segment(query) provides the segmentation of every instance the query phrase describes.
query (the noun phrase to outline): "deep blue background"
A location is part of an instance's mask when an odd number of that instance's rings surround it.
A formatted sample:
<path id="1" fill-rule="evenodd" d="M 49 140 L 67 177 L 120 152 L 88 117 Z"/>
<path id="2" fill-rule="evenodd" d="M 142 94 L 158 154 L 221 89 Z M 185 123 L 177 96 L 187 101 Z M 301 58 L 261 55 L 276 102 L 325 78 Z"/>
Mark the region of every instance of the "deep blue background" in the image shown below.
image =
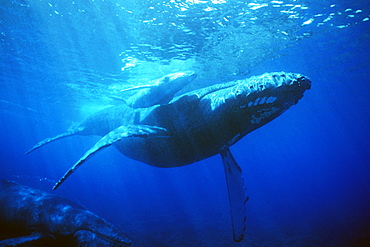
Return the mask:
<path id="1" fill-rule="evenodd" d="M 337 11 L 344 13 L 347 8 L 362 9 L 362 17 L 355 21 L 352 17 L 343 18 L 352 24 L 345 28 L 328 27 L 309 30 L 313 35 L 298 42 L 292 42 L 248 69 L 248 76 L 275 71 L 297 72 L 308 76 L 312 81 L 312 87 L 300 102 L 274 121 L 250 134 L 230 148 L 242 168 L 249 199 L 247 206 L 247 237 L 242 243 L 233 243 L 226 184 L 220 157 L 216 156 L 185 167 L 169 169 L 155 168 L 126 158 L 113 148 L 109 148 L 98 154 L 77 171 L 55 193 L 80 203 L 126 232 L 137 246 L 365 246 L 369 244 L 370 226 L 370 67 L 370 21 L 360 21 L 370 14 L 370 8 L 366 1 L 356 1 L 351 4 L 337 3 Z M 137 41 L 130 33 L 130 23 L 117 16 L 117 5 L 112 1 L 89 1 L 84 5 L 78 1 L 74 4 L 48 4 L 36 1 L 28 1 L 0 3 L 1 62 L 0 67 L 0 163 L 2 177 L 48 191 L 67 169 L 88 149 L 97 141 L 98 137 L 71 137 L 51 144 L 25 157 L 24 152 L 42 139 L 60 134 L 75 122 L 80 121 L 106 103 L 106 99 L 99 101 L 115 84 L 123 84 L 138 73 L 120 72 L 122 65 L 120 54 Z M 310 13 L 330 13 L 330 2 L 308 3 Z M 209 74 L 198 81 L 221 80 Z M 58 19 L 54 11 L 69 13 Z M 337 14 L 331 22 L 342 21 Z M 200 46 L 202 42 L 194 36 L 194 42 Z M 234 58 L 230 57 L 227 63 L 232 63 Z"/>

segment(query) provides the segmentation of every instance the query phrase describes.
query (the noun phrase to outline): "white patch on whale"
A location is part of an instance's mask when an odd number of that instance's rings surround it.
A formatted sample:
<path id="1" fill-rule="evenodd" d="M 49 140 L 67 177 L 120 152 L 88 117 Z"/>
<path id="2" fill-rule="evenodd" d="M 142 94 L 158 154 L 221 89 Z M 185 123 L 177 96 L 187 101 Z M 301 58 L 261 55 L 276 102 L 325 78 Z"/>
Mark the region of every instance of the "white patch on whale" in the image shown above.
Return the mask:
<path id="1" fill-rule="evenodd" d="M 272 103 L 276 101 L 277 99 L 277 97 L 276 97 L 270 96 L 272 97 L 267 98 L 266 103 Z"/>
<path id="2" fill-rule="evenodd" d="M 251 123 L 254 124 L 259 124 L 262 120 L 270 117 L 271 115 L 279 110 L 280 109 L 276 107 L 272 107 L 268 109 L 263 109 L 258 111 L 257 114 L 253 114 L 251 119 Z"/>

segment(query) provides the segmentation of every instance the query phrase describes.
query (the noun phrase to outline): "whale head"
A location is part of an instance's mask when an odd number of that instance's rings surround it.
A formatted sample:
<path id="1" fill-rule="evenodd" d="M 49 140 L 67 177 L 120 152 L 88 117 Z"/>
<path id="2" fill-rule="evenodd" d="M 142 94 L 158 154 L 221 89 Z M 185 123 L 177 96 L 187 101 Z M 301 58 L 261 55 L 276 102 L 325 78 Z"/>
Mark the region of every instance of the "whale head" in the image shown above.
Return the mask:
<path id="1" fill-rule="evenodd" d="M 293 105 L 297 104 L 299 100 L 303 97 L 304 92 L 311 88 L 311 80 L 301 74 L 281 72 L 268 73 L 258 76 L 254 76 L 247 79 L 233 81 L 228 83 L 218 85 L 214 87 L 214 90 L 209 90 L 207 94 L 202 97 L 203 100 L 207 100 L 210 103 L 212 111 L 217 115 L 224 115 L 223 119 L 228 119 L 228 131 L 234 134 L 234 138 L 226 145 L 229 146 L 240 140 L 243 136 L 271 121 L 282 114 Z"/>
<path id="2" fill-rule="evenodd" d="M 303 96 L 305 91 L 311 88 L 311 80 L 301 74 L 289 73 L 267 73 L 257 77 L 250 78 L 247 83 L 241 82 L 234 88 L 238 104 L 237 106 L 246 113 L 248 117 L 247 119 L 249 128 L 245 129 L 248 133 L 253 130 L 258 128 L 279 116 L 292 106 L 298 103 L 298 102 Z"/>

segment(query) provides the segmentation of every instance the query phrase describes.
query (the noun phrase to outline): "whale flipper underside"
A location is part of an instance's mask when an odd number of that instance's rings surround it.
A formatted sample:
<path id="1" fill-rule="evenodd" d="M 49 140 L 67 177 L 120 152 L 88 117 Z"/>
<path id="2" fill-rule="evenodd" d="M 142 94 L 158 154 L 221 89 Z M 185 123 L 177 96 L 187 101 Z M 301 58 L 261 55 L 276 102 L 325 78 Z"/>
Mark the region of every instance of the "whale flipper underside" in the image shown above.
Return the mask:
<path id="1" fill-rule="evenodd" d="M 229 200 L 230 204 L 231 217 L 233 228 L 233 233 L 234 241 L 238 242 L 242 241 L 245 235 L 246 225 L 245 226 L 246 216 L 246 203 L 248 199 L 245 194 L 244 181 L 242 175 L 242 171 L 232 155 L 229 149 L 225 148 L 220 152 L 222 159 L 224 167 L 225 175 L 227 183 Z"/>
<path id="2" fill-rule="evenodd" d="M 103 137 L 90 149 L 80 158 L 80 160 L 75 163 L 54 186 L 53 190 L 57 189 L 72 173 L 88 159 L 93 155 L 99 151 L 125 138 L 133 138 L 138 137 L 142 138 L 155 137 L 167 137 L 168 135 L 167 131 L 163 128 L 158 127 L 154 126 L 140 125 L 128 125 L 126 126 L 121 126 L 113 130 Z"/>

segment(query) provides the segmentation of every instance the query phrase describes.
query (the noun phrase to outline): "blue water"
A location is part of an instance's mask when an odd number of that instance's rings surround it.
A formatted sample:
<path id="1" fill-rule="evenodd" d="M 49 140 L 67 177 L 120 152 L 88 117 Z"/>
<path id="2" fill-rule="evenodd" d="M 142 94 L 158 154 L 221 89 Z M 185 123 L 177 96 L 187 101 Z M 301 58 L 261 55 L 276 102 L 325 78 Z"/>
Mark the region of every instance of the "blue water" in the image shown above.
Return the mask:
<path id="1" fill-rule="evenodd" d="M 262 0 L 253 2 L 230 0 L 197 1 L 91 0 L 60 1 L 23 0 L 19 1 L 0 1 L 0 145 L 1 177 L 50 192 L 53 185 L 99 138 L 92 136 L 74 136 L 48 145 L 26 156 L 23 153 L 40 140 L 59 134 L 105 106 L 115 104 L 109 96 L 120 96 L 120 90 L 145 83 L 171 72 L 193 70 L 199 75 L 197 80 L 184 91 L 233 79 L 275 71 L 298 72 L 312 79 L 312 89 L 307 92 L 302 100 L 277 119 L 250 134 L 233 146 L 231 150 L 242 169 L 249 199 L 247 203 L 247 233 L 244 241 L 237 243 L 233 241 L 226 184 L 220 157 L 216 156 L 184 167 L 167 169 L 155 168 L 125 157 L 112 147 L 96 155 L 70 177 L 55 193 L 75 201 L 117 226 L 131 238 L 136 246 L 366 246 L 370 246 L 370 52 L 370 4 L 366 0 L 346 1 L 268 1 Z"/>

